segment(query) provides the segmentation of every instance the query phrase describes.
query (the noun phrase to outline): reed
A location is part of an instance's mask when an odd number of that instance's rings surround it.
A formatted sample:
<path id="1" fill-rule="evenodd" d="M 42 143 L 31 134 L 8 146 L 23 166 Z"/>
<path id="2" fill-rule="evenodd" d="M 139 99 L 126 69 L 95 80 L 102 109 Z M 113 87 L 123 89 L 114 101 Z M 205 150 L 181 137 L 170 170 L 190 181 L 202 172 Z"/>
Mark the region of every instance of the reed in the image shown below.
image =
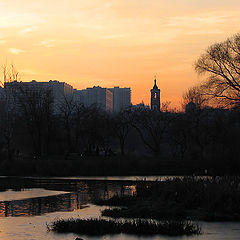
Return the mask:
<path id="1" fill-rule="evenodd" d="M 48 230 L 51 231 L 61 233 L 66 233 L 70 232 L 85 235 L 95 235 L 118 234 L 122 233 L 126 234 L 143 235 L 157 235 L 157 234 L 178 236 L 183 235 L 188 235 L 201 234 L 201 227 L 196 223 L 189 221 L 160 221 L 160 222 L 153 220 L 143 220 L 139 219 L 135 220 L 125 220 L 117 221 L 101 219 L 92 218 L 90 219 L 69 219 L 65 220 L 61 219 L 53 222 L 48 226 Z"/>

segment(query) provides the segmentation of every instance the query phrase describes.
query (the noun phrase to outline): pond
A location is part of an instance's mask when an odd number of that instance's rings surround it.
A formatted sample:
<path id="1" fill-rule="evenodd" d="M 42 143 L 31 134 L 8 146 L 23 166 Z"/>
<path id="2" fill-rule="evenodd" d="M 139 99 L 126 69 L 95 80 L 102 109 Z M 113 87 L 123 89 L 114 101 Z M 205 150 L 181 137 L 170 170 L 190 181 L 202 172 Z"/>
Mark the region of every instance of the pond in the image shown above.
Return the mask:
<path id="1" fill-rule="evenodd" d="M 95 179 L 87 180 L 66 178 L 62 179 L 52 178 L 36 178 L 32 179 L 14 178 L 0 178 L 1 185 L 0 200 L 0 239 L 9 240 L 17 239 L 18 240 L 37 240 L 41 239 L 56 240 L 73 240 L 79 235 L 73 234 L 59 234 L 48 232 L 46 224 L 54 220 L 61 218 L 83 218 L 96 217 L 100 216 L 100 211 L 105 207 L 96 206 L 92 204 L 94 200 L 99 199 L 108 198 L 116 194 L 121 195 L 125 194 L 130 195 L 134 194 L 135 190 L 134 182 L 129 179 L 122 181 L 119 179 L 104 181 Z M 201 223 L 204 234 L 199 236 L 181 237 L 155 236 L 156 237 L 139 237 L 131 235 L 118 235 L 98 237 L 78 236 L 88 240 L 100 239 L 111 239 L 115 240 L 126 239 L 133 240 L 142 239 L 157 240 L 155 239 L 166 240 L 222 240 L 231 240 L 240 238 L 240 223 L 222 222 L 213 223 L 203 222 L 199 222 Z"/>

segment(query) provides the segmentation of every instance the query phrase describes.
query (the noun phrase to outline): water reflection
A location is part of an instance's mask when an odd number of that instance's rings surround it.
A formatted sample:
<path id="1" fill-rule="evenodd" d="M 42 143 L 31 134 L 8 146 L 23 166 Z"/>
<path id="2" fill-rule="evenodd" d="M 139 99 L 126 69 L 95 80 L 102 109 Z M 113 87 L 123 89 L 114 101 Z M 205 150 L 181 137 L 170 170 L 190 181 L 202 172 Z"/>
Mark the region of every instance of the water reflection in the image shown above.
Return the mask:
<path id="1" fill-rule="evenodd" d="M 71 211 L 75 210 L 80 209 L 82 205 L 86 204 L 87 200 L 87 195 L 80 193 L 68 193 L 54 196 L 42 197 L 19 200 L 0 202 L 0 217 L 7 217 L 12 216 L 10 217 L 23 216 L 32 216 L 41 215 L 45 213 L 60 211 Z"/>
<path id="2" fill-rule="evenodd" d="M 73 191 L 73 192 L 56 195 L 52 196 L 42 197 L 29 198 L 25 199 L 8 201 L 4 201 L 0 202 L 0 217 L 34 216 L 41 215 L 46 213 L 55 212 L 61 212 L 63 211 L 68 212 L 80 209 L 86 207 L 86 204 L 91 203 L 99 199 L 107 199 L 117 194 L 118 196 L 127 195 L 133 195 L 135 192 L 135 186 L 133 185 L 124 184 L 107 182 L 98 183 L 90 182 L 91 183 L 77 181 L 79 182 L 68 182 L 66 185 L 66 182 L 62 183 L 56 182 L 46 183 L 42 182 L 38 185 L 42 187 L 44 186 L 46 190 L 47 189 L 61 190 L 66 191 Z"/>

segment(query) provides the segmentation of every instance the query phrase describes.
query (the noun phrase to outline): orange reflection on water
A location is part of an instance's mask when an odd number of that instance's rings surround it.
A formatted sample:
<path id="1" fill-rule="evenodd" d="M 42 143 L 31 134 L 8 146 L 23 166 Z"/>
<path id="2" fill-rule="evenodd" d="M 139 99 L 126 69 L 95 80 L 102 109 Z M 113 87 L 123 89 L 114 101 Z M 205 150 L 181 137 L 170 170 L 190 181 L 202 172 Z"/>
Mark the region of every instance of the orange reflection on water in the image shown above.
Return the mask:
<path id="1" fill-rule="evenodd" d="M 84 194 L 74 193 L 69 193 L 53 196 L 34 198 L 27 199 L 1 202 L 0 205 L 0 217 L 21 216 L 32 216 L 41 215 L 49 212 L 66 211 L 71 211 L 76 210 L 81 208 L 81 205 L 86 203 L 86 198 Z"/>
<path id="2" fill-rule="evenodd" d="M 66 193 L 50 196 L 39 197 L 35 197 L 24 199 L 4 201 L 0 201 L 0 217 L 7 217 L 30 216 L 36 216 L 52 212 L 69 212 L 77 210 L 85 207 L 87 203 L 94 203 L 95 200 L 112 198 L 115 195 L 121 196 L 122 195 L 133 195 L 136 191 L 136 186 L 127 186 L 123 184 L 114 184 L 105 182 L 107 183 L 95 184 L 77 184 L 77 190 L 74 192 Z M 68 191 L 74 186 L 65 185 L 62 187 L 64 188 L 67 186 L 67 189 L 63 189 L 61 190 Z M 31 197 L 31 189 L 26 190 Z"/>

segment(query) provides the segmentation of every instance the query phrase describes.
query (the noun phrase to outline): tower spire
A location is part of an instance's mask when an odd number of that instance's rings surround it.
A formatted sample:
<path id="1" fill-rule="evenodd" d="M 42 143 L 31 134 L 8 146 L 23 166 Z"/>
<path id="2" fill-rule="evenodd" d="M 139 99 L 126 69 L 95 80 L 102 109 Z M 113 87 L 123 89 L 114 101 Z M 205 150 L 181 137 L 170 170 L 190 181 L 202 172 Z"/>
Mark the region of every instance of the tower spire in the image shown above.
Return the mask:
<path id="1" fill-rule="evenodd" d="M 156 74 L 154 77 L 154 85 L 152 89 L 151 90 L 151 108 L 152 110 L 156 110 L 160 111 L 160 90 L 157 85 L 156 80 Z"/>
<path id="2" fill-rule="evenodd" d="M 156 81 L 157 81 L 156 78 L 156 74 L 154 77 L 154 84 L 153 89 L 158 89 Z"/>

